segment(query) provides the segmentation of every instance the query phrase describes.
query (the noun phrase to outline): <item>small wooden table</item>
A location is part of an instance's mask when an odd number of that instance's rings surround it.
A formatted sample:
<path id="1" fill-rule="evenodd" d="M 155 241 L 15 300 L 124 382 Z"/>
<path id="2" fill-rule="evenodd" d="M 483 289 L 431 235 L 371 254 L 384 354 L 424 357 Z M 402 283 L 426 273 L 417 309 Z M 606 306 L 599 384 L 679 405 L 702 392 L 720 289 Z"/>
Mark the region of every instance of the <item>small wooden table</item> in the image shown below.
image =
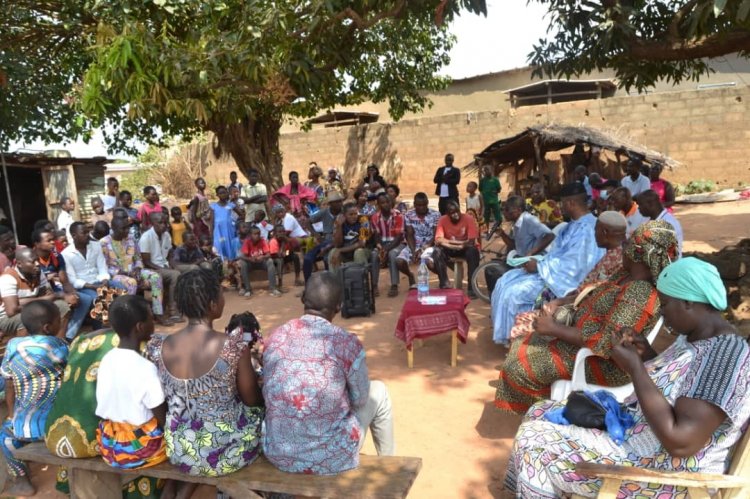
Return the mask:
<path id="1" fill-rule="evenodd" d="M 446 296 L 447 301 L 445 305 L 423 305 L 417 300 L 417 290 L 411 290 L 405 301 L 396 327 L 395 336 L 406 343 L 407 351 L 407 364 L 409 368 L 413 368 L 413 343 L 415 339 L 422 339 L 449 332 L 451 333 L 451 366 L 455 368 L 457 361 L 458 340 L 465 344 L 471 324 L 465 312 L 465 308 L 471 302 L 460 289 L 431 289 L 430 296 Z"/>

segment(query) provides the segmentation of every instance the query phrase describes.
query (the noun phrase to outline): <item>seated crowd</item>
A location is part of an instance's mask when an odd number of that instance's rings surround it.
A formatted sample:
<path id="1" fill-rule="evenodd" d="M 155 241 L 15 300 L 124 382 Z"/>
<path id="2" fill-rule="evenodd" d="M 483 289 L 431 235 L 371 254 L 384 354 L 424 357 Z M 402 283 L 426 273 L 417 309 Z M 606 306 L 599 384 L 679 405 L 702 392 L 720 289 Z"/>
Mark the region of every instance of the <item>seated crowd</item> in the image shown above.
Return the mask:
<path id="1" fill-rule="evenodd" d="M 542 184 L 531 186 L 528 199 L 512 194 L 500 208 L 498 179 L 486 167 L 479 182 L 468 183 L 465 213 L 458 202 L 459 173 L 450 154 L 434 178 L 441 213 L 430 208 L 427 194 L 416 193 L 411 210 L 399 197 L 399 187 L 387 183 L 373 164 L 349 200 L 341 178 L 333 168 L 322 183 L 323 171 L 312 163 L 306 184 L 292 171 L 288 183 L 271 195 L 254 170 L 242 186 L 234 173 L 210 203 L 204 179 L 195 180 L 196 193 L 186 209 L 161 207 L 156 189 L 147 186 L 139 209 L 132 208 L 132 196 L 109 178 L 106 195 L 92 203 L 94 228 L 73 220 L 74 200 L 64 198 L 57 228 L 48 220 L 36 223 L 31 247 L 16 247 L 12 232 L 0 225 L 0 330 L 9 340 L 1 368 L 9 414 L 0 443 L 10 477 L 7 493 L 33 494 L 28 467 L 11 452 L 29 442 L 44 440 L 51 453 L 68 459 L 100 455 L 112 468 L 141 469 L 167 461 L 190 475 L 221 476 L 250 465 L 262 453 L 281 471 L 329 475 L 358 467 L 359 452 L 369 428 L 379 455 L 394 455 L 393 416 L 388 390 L 382 382 L 369 379 L 364 347 L 356 336 L 332 324 L 343 303 L 338 268 L 350 262 L 368 267 L 376 295 L 381 268 L 388 268 L 390 298 L 398 295 L 401 274 L 415 287 L 414 265 L 422 260 L 438 279 L 440 288 L 449 288 L 448 267 L 455 258 L 467 261 L 469 282 L 479 265 L 483 230 L 498 234 L 511 254 L 503 275 L 489 276 L 493 341 L 509 349 L 500 372 L 494 404 L 503 411 L 525 415 L 515 441 L 506 477 L 506 489 L 520 497 L 557 497 L 570 494 L 594 495 L 602 481 L 575 474 L 576 462 L 595 461 L 682 471 L 723 472 L 728 455 L 750 419 L 750 347 L 720 315 L 727 305 L 725 290 L 714 266 L 682 255 L 683 232 L 668 203 L 671 188 L 654 165 L 648 190 L 640 161 L 630 160 L 622 186 L 576 167 L 574 181 L 561 187 L 559 204 L 546 198 Z M 625 442 L 617 445 L 606 432 L 553 423 L 546 417 L 566 404 L 548 401 L 554 381 L 571 378 L 577 352 L 584 347 L 594 351 L 586 366 L 588 380 L 604 387 L 633 383 L 634 393 L 625 403 L 636 424 L 626 430 Z M 252 270 L 266 274 L 270 296 L 282 296 L 286 267 L 290 265 L 302 290 L 303 315 L 285 322 L 263 340 L 258 322 L 250 312 L 233 316 L 225 332 L 213 328 L 225 310 L 224 287 L 233 282 L 242 297 L 252 296 Z M 123 491 L 162 490 L 162 497 L 190 497 L 194 485 L 139 477 L 124 486 Z M 679 497 L 683 488 L 625 482 L 620 496 Z M 660 355 L 644 339 L 660 318 L 679 338 Z M 162 326 L 184 324 L 173 334 L 154 334 L 155 322 Z M 80 334 L 84 322 L 94 316 L 93 332 Z M 58 474 L 59 488 L 66 489 L 66 473 Z M 508 233 L 501 226 L 502 218 L 512 226 Z M 104 290 L 119 290 L 115 299 Z M 112 330 L 100 328 L 107 318 Z"/>

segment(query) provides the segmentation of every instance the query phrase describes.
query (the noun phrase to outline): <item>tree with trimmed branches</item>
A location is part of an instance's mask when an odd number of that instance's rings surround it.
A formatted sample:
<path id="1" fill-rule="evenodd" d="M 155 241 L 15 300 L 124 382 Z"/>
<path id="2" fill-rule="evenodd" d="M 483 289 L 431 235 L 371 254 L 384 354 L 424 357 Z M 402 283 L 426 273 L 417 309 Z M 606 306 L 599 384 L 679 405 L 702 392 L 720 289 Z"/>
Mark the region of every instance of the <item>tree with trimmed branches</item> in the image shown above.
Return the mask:
<path id="1" fill-rule="evenodd" d="M 566 78 L 608 68 L 613 69 L 622 86 L 643 91 L 662 79 L 678 83 L 684 80 L 697 80 L 711 72 L 706 59 L 734 53 L 747 57 L 750 46 L 750 0 L 535 0 L 548 6 L 549 25 L 547 37 L 536 44 L 529 58 L 538 75 Z"/>
<path id="2" fill-rule="evenodd" d="M 279 132 L 285 119 L 303 121 L 324 110 L 371 101 L 388 102 L 391 116 L 396 119 L 430 104 L 424 93 L 444 88 L 448 80 L 436 74 L 448 61 L 447 53 L 453 41 L 445 25 L 461 11 L 486 14 L 485 0 L 286 0 L 0 0 L 0 147 L 15 139 L 56 141 L 86 137 L 93 128 L 101 128 L 111 149 L 125 151 L 133 140 L 155 145 L 171 135 L 188 139 L 200 133 L 212 132 L 214 152 L 230 154 L 244 173 L 257 168 L 266 183 L 276 187 L 282 183 Z"/>

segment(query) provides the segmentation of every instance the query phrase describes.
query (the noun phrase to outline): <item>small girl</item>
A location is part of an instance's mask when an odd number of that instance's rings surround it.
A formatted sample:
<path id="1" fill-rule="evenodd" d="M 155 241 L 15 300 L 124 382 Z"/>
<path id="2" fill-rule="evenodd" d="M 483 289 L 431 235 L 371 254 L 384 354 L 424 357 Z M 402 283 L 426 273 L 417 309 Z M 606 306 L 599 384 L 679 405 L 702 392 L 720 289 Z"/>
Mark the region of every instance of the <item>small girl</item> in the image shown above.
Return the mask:
<path id="1" fill-rule="evenodd" d="M 45 424 L 64 374 L 67 378 L 71 374 L 65 369 L 68 355 L 67 342 L 57 337 L 61 328 L 61 315 L 59 309 L 51 300 L 35 300 L 23 306 L 21 314 L 22 323 L 29 335 L 9 340 L 0 371 L 5 380 L 6 400 L 9 414 L 0 431 L 0 447 L 7 464 L 9 483 L 3 492 L 9 496 L 29 496 L 35 494 L 35 490 L 29 479 L 29 470 L 26 464 L 13 456 L 12 451 L 22 447 L 28 442 L 43 441 L 45 436 Z"/>
<path id="2" fill-rule="evenodd" d="M 465 201 L 466 209 L 466 213 L 471 215 L 475 218 L 478 227 L 481 227 L 482 220 L 481 219 L 481 215 L 484 211 L 483 206 L 483 200 L 481 195 L 477 194 L 478 186 L 476 182 L 472 181 L 467 184 L 466 190 L 468 194 Z"/>
<path id="3" fill-rule="evenodd" d="M 124 469 L 135 469 L 153 466 L 167 460 L 163 429 L 167 410 L 164 394 L 156 366 L 140 354 L 140 344 L 150 339 L 154 330 L 154 320 L 149 302 L 138 295 L 127 295 L 116 298 L 110 308 L 110 324 L 119 337 L 119 345 L 104 356 L 99 366 L 96 390 L 96 415 L 102 418 L 97 431 L 97 438 L 103 459 L 112 467 Z"/>
<path id="4" fill-rule="evenodd" d="M 180 247 L 183 243 L 183 236 L 186 231 L 192 232 L 193 230 L 191 225 L 183 215 L 181 208 L 179 206 L 175 206 L 170 209 L 170 213 L 172 218 L 171 226 L 172 242 L 175 247 Z"/>
<path id="5" fill-rule="evenodd" d="M 243 340 L 248 346 L 251 352 L 252 361 L 253 367 L 259 377 L 262 376 L 262 358 L 264 343 L 260 325 L 253 313 L 249 312 L 245 312 L 240 314 L 234 314 L 230 320 L 225 332 L 228 334 L 239 328 L 243 330 Z"/>

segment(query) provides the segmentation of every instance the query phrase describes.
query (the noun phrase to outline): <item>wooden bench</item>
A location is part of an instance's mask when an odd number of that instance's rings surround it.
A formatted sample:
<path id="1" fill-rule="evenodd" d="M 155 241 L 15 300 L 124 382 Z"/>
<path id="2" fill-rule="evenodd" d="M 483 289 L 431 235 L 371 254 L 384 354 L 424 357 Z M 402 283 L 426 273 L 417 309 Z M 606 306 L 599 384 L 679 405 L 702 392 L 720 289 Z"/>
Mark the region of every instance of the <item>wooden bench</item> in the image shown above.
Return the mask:
<path id="1" fill-rule="evenodd" d="M 167 462 L 140 470 L 129 471 L 114 469 L 105 463 L 100 457 L 81 459 L 65 459 L 52 455 L 41 441 L 14 451 L 14 455 L 21 460 L 51 465 L 65 466 L 68 470 L 72 499 L 95 499 L 121 496 L 122 484 L 139 476 L 145 476 L 211 485 L 236 499 L 247 498 L 254 499 L 262 497 L 255 492 L 272 492 L 311 497 L 384 498 L 402 498 L 406 497 L 422 466 L 422 458 L 360 455 L 360 468 L 332 476 L 326 476 L 286 473 L 278 470 L 262 456 L 252 464 L 232 474 L 221 477 L 209 477 L 186 475 Z M 76 484 L 86 482 L 85 493 L 81 494 Z"/>

